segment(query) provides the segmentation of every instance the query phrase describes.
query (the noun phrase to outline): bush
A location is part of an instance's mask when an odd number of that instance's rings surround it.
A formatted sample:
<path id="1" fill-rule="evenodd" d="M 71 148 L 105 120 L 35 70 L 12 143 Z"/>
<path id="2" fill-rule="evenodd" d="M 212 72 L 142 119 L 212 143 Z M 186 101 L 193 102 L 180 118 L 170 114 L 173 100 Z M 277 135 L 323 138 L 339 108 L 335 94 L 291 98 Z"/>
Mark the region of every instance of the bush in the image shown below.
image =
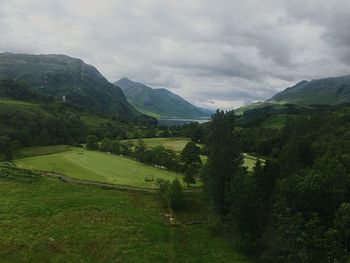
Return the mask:
<path id="1" fill-rule="evenodd" d="M 90 135 L 87 137 L 86 144 L 86 148 L 89 150 L 97 150 L 99 148 L 98 143 L 98 139 L 96 135 Z"/>
<path id="2" fill-rule="evenodd" d="M 165 208 L 177 210 L 183 207 L 184 198 L 183 194 L 182 187 L 178 179 L 174 179 L 172 183 L 169 181 L 161 179 L 157 179 L 157 184 L 159 187 L 160 199 Z"/>

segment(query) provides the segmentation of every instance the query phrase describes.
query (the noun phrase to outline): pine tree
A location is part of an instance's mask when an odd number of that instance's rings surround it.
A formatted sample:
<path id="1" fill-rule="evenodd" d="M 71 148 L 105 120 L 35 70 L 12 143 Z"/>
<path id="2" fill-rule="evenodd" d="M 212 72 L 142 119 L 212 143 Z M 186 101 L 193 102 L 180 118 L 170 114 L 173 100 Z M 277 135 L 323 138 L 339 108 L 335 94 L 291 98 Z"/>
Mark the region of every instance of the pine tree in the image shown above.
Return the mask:
<path id="1" fill-rule="evenodd" d="M 224 215 L 229 212 L 230 204 L 226 202 L 227 196 L 236 175 L 240 173 L 243 158 L 240 152 L 238 139 L 235 134 L 234 130 L 235 126 L 235 116 L 233 111 L 226 112 L 218 110 L 213 116 L 209 124 L 208 147 L 209 152 L 208 161 L 203 173 L 204 189 L 211 202 L 213 209 L 221 215 Z"/>
<path id="2" fill-rule="evenodd" d="M 200 149 L 195 143 L 191 142 L 189 142 L 184 148 L 181 153 L 181 160 L 183 163 L 183 167 L 185 174 L 184 178 L 183 179 L 186 184 L 187 182 L 188 188 L 190 184 L 194 184 L 195 182 L 194 176 L 196 176 L 199 172 L 200 167 L 201 169 L 202 163 L 200 156 Z"/>

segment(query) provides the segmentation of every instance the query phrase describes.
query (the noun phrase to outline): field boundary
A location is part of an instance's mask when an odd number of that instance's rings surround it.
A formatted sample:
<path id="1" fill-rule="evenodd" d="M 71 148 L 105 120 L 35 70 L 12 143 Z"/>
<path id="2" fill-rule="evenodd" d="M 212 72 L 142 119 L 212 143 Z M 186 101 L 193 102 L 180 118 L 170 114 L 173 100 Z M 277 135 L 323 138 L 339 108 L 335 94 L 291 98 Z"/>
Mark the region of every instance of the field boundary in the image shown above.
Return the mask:
<path id="1" fill-rule="evenodd" d="M 58 179 L 59 180 L 63 182 L 68 183 L 79 185 L 92 186 L 110 190 L 124 191 L 129 192 L 133 192 L 149 194 L 155 194 L 159 192 L 159 190 L 157 189 L 152 189 L 136 187 L 127 186 L 115 184 L 99 182 L 95 181 L 85 180 L 68 177 L 64 175 L 57 173 L 42 171 L 40 171 L 40 174 L 45 177 Z M 194 193 L 199 192 L 202 190 L 200 189 L 183 189 L 184 194 L 185 193 Z"/>

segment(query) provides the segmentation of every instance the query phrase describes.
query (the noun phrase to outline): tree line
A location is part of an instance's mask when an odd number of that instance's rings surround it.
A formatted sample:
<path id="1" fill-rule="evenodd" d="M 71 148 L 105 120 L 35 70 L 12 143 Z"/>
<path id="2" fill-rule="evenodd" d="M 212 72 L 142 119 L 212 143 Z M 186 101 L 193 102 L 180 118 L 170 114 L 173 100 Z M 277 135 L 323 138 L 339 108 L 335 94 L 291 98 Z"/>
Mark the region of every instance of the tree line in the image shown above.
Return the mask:
<path id="1" fill-rule="evenodd" d="M 183 180 L 189 186 L 196 183 L 195 177 L 198 177 L 202 166 L 202 161 L 200 157 L 201 151 L 200 147 L 190 141 L 179 154 L 174 150 L 166 148 L 161 145 L 150 148 L 148 148 L 143 140 L 139 139 L 134 143 L 130 140 L 113 140 L 108 138 L 104 138 L 100 141 L 96 135 L 88 135 L 86 141 L 86 148 L 89 150 L 98 150 L 104 152 L 108 152 L 113 154 L 125 156 L 133 158 L 140 162 L 160 168 L 182 173 L 184 174 Z"/>
<path id="2" fill-rule="evenodd" d="M 255 132 L 259 129 L 244 131 L 246 138 L 242 139 L 242 130 L 237 129 L 237 118 L 233 112 L 217 112 L 210 122 L 206 141 L 209 153 L 208 162 L 204 168 L 203 177 L 205 193 L 212 211 L 218 218 L 216 227 L 229 235 L 234 244 L 240 247 L 263 262 L 347 262 L 350 258 L 350 146 L 350 110 L 346 108 L 334 108 L 324 114 L 304 114 L 290 118 L 282 130 L 273 132 L 273 136 L 269 137 L 269 131 L 258 136 Z M 250 142 L 249 146 L 262 144 L 260 141 L 272 141 L 262 152 L 267 156 L 266 162 L 257 161 L 253 173 L 249 173 L 242 166 L 242 152 L 247 146 L 241 140 Z"/>

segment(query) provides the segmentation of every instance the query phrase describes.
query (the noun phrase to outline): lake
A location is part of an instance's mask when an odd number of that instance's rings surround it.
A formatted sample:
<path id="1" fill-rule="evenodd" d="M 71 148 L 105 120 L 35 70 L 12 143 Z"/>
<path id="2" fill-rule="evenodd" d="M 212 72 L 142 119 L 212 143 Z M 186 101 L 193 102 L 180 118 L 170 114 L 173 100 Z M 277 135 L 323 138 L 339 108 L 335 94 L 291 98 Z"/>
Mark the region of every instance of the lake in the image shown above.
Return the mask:
<path id="1" fill-rule="evenodd" d="M 169 118 L 159 119 L 158 122 L 159 125 L 171 126 L 178 125 L 182 125 L 187 124 L 192 122 L 196 122 L 201 123 L 208 122 L 210 119 L 210 117 L 206 117 L 202 118 L 197 118 L 193 119 L 189 118 Z"/>

